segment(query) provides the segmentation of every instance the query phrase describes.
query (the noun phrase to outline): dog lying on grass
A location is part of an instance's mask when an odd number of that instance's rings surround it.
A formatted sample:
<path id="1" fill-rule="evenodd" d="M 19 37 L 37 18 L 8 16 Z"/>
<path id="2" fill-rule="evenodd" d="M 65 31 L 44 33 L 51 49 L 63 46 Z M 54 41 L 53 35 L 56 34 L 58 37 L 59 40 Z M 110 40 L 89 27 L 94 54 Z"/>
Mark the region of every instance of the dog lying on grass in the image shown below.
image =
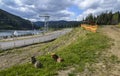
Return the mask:
<path id="1" fill-rule="evenodd" d="M 41 61 L 36 60 L 35 56 L 32 56 L 31 58 L 31 62 L 34 66 L 36 68 L 41 68 L 42 67 L 42 63 L 39 62 Z"/>
<path id="2" fill-rule="evenodd" d="M 32 56 L 31 58 L 31 62 L 34 66 L 36 68 L 42 68 L 43 65 L 41 65 L 43 64 L 39 62 L 41 61 L 36 60 L 35 56 Z M 59 63 L 64 61 L 64 59 L 59 57 L 59 56 L 54 53 L 52 53 L 51 56 L 56 62 L 60 62 Z"/>
<path id="3" fill-rule="evenodd" d="M 53 53 L 52 52 L 51 56 L 56 62 L 60 62 L 59 63 L 64 61 L 64 59 L 59 57 L 57 54 Z"/>

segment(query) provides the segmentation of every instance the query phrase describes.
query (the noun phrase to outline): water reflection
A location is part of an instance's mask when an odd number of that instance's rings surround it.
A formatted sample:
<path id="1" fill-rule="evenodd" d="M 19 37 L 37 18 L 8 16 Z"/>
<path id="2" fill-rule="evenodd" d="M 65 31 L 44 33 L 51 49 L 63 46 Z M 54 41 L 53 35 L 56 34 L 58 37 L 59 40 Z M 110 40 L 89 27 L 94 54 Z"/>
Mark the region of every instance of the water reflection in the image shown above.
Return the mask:
<path id="1" fill-rule="evenodd" d="M 37 30 L 1 30 L 0 33 L 0 38 L 8 37 L 19 36 L 31 35 L 35 34 L 39 34 L 43 31 Z"/>

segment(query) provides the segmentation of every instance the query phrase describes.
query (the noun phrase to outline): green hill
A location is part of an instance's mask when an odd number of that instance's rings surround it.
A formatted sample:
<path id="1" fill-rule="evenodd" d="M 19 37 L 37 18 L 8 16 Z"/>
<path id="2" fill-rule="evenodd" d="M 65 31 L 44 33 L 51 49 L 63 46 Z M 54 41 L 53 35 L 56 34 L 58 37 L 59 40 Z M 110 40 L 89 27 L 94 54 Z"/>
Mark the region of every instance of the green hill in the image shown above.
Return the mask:
<path id="1" fill-rule="evenodd" d="M 97 67 L 97 64 L 101 64 L 103 61 L 103 65 L 109 63 L 114 63 L 114 60 L 116 57 L 112 55 L 105 55 L 107 54 L 105 50 L 109 47 L 111 46 L 111 39 L 101 33 L 92 33 L 84 30 L 80 28 L 76 28 L 71 32 L 61 37 L 52 42 L 46 44 L 42 46 L 34 47 L 35 48 L 37 48 L 33 50 L 35 51 L 39 51 L 41 52 L 39 56 L 37 58 L 43 65 L 43 67 L 39 69 L 35 68 L 34 67 L 34 66 L 29 63 L 24 64 L 20 65 L 17 65 L 13 67 L 9 68 L 5 70 L 0 71 L 0 75 L 3 76 L 16 76 L 14 75 L 23 76 L 55 76 L 57 75 L 59 71 L 64 70 L 62 71 L 68 70 L 71 68 L 75 68 L 75 70 L 74 71 L 69 73 L 69 76 L 77 76 L 77 74 L 80 74 L 85 73 L 85 75 L 79 75 L 82 76 L 90 76 L 90 75 L 94 76 L 94 72 L 96 73 L 95 71 Z M 51 53 L 54 52 L 60 56 L 60 57 L 64 58 L 64 62 L 60 63 L 55 62 L 51 57 Z M 25 51 L 22 47 L 22 49 L 18 49 L 16 50 L 17 52 L 22 50 Z M 106 75 L 97 75 L 100 76 L 108 76 Z M 42 51 L 44 53 L 41 55 Z M 103 69 L 102 67 L 100 70 Z M 101 72 L 102 74 L 102 71 L 98 71 Z M 107 66 L 106 68 L 108 68 Z M 87 68 L 87 72 L 86 70 Z"/>
<path id="2" fill-rule="evenodd" d="M 33 28 L 31 22 L 22 18 L 18 16 L 16 16 L 5 11 L 1 9 L 0 10 L 0 29 L 3 30 L 23 30 L 32 29 Z M 35 26 L 34 28 L 36 28 Z"/>

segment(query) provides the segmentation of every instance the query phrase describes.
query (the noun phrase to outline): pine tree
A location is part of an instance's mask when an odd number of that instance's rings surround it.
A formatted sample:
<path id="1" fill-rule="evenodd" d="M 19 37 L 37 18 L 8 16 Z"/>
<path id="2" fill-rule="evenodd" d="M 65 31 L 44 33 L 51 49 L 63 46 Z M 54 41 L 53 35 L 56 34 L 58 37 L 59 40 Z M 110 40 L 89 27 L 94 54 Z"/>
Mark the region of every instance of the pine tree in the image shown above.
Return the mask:
<path id="1" fill-rule="evenodd" d="M 104 13 L 99 14 L 101 15 L 96 16 L 96 17 L 91 14 L 88 15 L 85 19 L 85 21 L 87 21 L 91 23 L 92 22 L 93 22 L 99 25 L 109 25 L 114 24 L 115 25 L 120 23 L 120 12 L 119 11 L 114 13 L 111 12 L 113 11 L 107 12 L 107 11 Z"/>

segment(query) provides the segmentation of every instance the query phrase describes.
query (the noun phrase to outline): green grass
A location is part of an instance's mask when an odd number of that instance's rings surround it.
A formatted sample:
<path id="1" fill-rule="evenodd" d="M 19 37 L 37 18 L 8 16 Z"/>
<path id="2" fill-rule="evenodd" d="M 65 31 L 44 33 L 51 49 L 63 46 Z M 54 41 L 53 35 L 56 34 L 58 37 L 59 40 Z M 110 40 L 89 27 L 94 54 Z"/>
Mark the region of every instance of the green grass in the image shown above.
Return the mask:
<path id="1" fill-rule="evenodd" d="M 68 76 L 77 76 L 73 73 L 69 73 Z"/>
<path id="2" fill-rule="evenodd" d="M 110 40 L 109 38 L 105 36 L 100 33 L 95 33 L 87 32 L 83 30 L 79 29 L 81 28 L 76 28 L 75 30 L 70 33 L 58 39 L 42 48 L 42 50 L 51 49 L 48 47 L 52 46 L 52 47 L 59 44 L 63 45 L 56 49 L 52 49 L 61 57 L 64 58 L 65 61 L 61 63 L 57 63 L 51 58 L 50 54 L 42 55 L 44 56 L 39 56 L 38 59 L 43 64 L 43 68 L 37 69 L 33 67 L 34 66 L 29 63 L 23 64 L 24 65 L 19 65 L 9 68 L 5 70 L 0 71 L 0 76 L 50 76 L 57 75 L 57 72 L 60 70 L 66 69 L 66 67 L 72 66 L 73 68 L 74 66 L 77 72 L 81 72 L 85 69 L 85 65 L 94 63 L 99 62 L 98 59 L 100 58 L 101 52 L 108 48 L 110 46 L 109 41 Z M 74 76 L 73 74 L 69 74 L 69 76 Z M 65 43 L 62 43 L 61 42 L 61 40 L 63 42 Z"/>
<path id="3" fill-rule="evenodd" d="M 119 28 L 120 28 L 120 23 L 116 26 Z"/>

